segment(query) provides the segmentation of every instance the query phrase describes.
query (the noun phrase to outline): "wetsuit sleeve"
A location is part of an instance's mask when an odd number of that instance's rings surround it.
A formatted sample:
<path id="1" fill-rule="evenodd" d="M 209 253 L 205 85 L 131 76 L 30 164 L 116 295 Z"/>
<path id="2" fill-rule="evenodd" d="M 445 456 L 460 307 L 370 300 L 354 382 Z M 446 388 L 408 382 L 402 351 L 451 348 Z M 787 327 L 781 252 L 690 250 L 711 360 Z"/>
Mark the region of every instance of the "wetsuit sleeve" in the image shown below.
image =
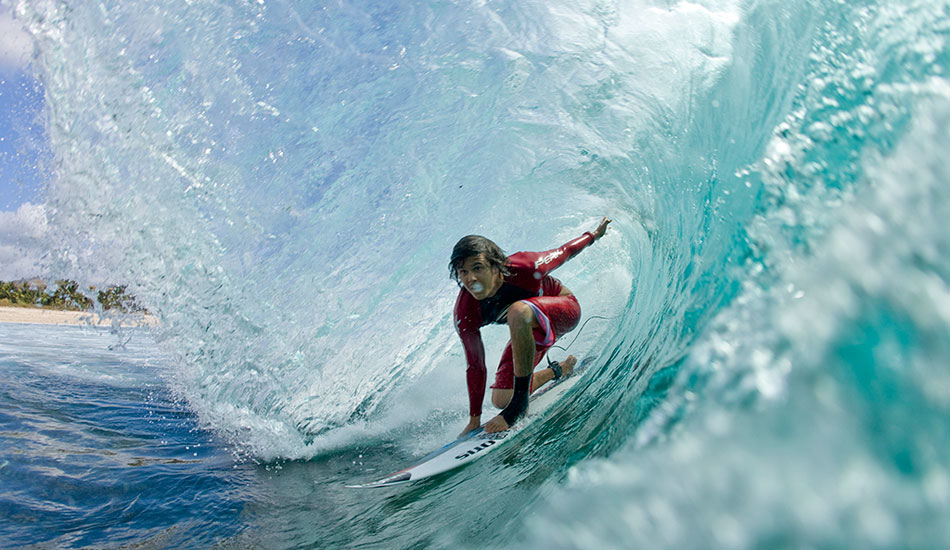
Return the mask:
<path id="1" fill-rule="evenodd" d="M 467 364 L 466 378 L 469 397 L 470 411 L 470 416 L 480 416 L 482 412 L 482 404 L 484 399 L 487 376 L 484 347 L 479 330 L 459 332 L 464 348 Z"/>
<path id="2" fill-rule="evenodd" d="M 555 249 L 543 252 L 535 253 L 528 253 L 533 264 L 534 271 L 537 273 L 536 277 L 543 277 L 575 256 L 582 250 L 594 242 L 594 235 L 590 232 L 585 232 L 583 235 Z"/>
<path id="3" fill-rule="evenodd" d="M 481 313 L 477 302 L 465 290 L 460 290 L 454 313 L 454 320 L 457 331 L 463 345 L 467 366 L 466 376 L 471 416 L 477 416 L 481 415 L 487 377 L 484 347 L 480 333 Z"/>

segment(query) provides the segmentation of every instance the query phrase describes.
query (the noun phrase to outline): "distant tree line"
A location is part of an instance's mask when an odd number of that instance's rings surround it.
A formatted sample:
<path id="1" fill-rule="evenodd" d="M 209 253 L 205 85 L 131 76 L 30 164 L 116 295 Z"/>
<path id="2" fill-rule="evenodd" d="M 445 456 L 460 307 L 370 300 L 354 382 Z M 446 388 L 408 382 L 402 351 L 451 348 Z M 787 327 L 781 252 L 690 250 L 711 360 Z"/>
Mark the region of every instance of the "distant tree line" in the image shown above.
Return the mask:
<path id="1" fill-rule="evenodd" d="M 97 301 L 103 310 L 115 309 L 124 313 L 144 310 L 127 291 L 125 286 L 111 286 L 105 289 L 98 290 L 94 287 L 89 287 L 89 293 L 96 292 L 95 303 L 91 298 L 81 291 L 78 283 L 71 280 L 57 280 L 55 288 L 50 288 L 41 280 L 10 282 L 0 281 L 0 305 L 9 305 L 30 306 L 64 310 L 84 311 L 93 309 Z"/>

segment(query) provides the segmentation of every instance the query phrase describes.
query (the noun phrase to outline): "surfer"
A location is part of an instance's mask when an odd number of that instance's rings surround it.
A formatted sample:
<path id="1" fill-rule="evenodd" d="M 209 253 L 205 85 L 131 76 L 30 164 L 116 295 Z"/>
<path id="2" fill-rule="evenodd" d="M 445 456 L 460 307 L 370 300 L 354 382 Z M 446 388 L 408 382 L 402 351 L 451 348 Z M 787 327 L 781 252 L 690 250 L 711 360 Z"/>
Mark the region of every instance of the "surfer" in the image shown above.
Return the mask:
<path id="1" fill-rule="evenodd" d="M 459 436 L 464 435 L 480 426 L 487 373 L 480 327 L 490 324 L 508 324 L 511 339 L 503 352 L 492 386 L 492 403 L 503 411 L 485 424 L 485 432 L 492 433 L 506 430 L 527 411 L 529 393 L 550 380 L 571 374 L 577 359 L 573 356 L 531 374 L 535 367 L 558 338 L 576 327 L 580 317 L 580 306 L 572 292 L 549 273 L 604 235 L 611 220 L 604 217 L 594 231 L 588 232 L 556 249 L 543 252 L 519 252 L 507 257 L 498 245 L 485 237 L 474 235 L 463 237 L 453 248 L 449 268 L 451 277 L 461 286 L 454 310 L 455 325 L 463 345 L 467 363 L 466 373 L 471 419 Z"/>

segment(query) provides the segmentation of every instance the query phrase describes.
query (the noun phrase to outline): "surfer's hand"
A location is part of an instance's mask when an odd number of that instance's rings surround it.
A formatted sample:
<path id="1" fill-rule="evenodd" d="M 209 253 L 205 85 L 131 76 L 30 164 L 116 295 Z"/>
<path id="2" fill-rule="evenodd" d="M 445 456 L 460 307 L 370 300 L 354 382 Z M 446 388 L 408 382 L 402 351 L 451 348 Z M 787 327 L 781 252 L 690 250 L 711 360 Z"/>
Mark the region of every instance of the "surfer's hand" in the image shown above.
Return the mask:
<path id="1" fill-rule="evenodd" d="M 612 221 L 605 216 L 603 218 L 598 226 L 592 233 L 595 241 L 602 237 L 605 233 L 608 225 Z"/>
<path id="2" fill-rule="evenodd" d="M 505 419 L 499 414 L 493 418 L 485 424 L 485 433 L 494 433 L 504 431 L 508 429 L 509 425 Z"/>
<path id="3" fill-rule="evenodd" d="M 459 435 L 459 438 L 463 437 L 480 426 L 480 416 L 471 416 L 469 422 Z"/>

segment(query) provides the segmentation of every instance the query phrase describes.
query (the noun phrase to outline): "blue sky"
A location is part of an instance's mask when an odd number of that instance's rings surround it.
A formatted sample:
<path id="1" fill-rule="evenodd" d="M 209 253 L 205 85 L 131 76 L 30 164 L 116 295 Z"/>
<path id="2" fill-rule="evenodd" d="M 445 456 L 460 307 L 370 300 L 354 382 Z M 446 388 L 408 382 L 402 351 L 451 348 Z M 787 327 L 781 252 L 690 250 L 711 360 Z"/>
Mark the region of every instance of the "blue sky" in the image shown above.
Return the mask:
<path id="1" fill-rule="evenodd" d="M 21 203 L 39 201 L 41 180 L 37 163 L 37 151 L 45 146 L 45 139 L 42 132 L 42 126 L 36 119 L 42 109 L 42 95 L 38 84 L 26 70 L 20 69 L 11 73 L 0 73 L 0 210 L 15 210 Z"/>
<path id="2" fill-rule="evenodd" d="M 33 78 L 30 63 L 33 52 L 33 40 L 8 11 L 0 8 L 0 281 L 29 277 L 39 274 L 38 260 L 43 254 L 46 230 L 46 216 L 41 204 L 42 177 L 39 161 L 47 147 L 39 117 L 43 107 L 43 94 L 39 83 Z"/>
<path id="3" fill-rule="evenodd" d="M 44 147 L 42 131 L 37 119 L 42 109 L 42 93 L 33 75 L 29 64 L 32 53 L 32 40 L 19 23 L 5 10 L 0 10 L 0 211 L 15 210 L 23 202 L 35 202 L 39 199 L 40 180 L 36 163 L 36 151 Z"/>

